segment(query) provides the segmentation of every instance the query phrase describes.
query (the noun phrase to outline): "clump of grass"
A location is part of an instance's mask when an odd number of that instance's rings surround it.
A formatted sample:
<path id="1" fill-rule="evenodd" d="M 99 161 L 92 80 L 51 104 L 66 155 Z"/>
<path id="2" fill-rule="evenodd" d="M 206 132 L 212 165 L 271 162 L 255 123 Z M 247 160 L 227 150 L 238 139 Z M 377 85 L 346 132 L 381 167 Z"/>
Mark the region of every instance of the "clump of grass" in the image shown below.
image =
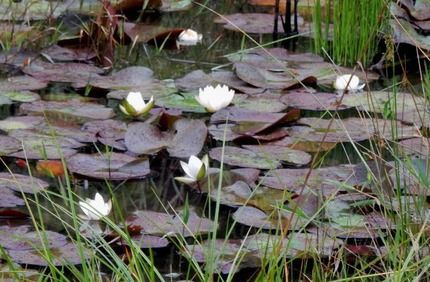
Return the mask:
<path id="1" fill-rule="evenodd" d="M 313 13 L 314 36 L 314 47 L 316 52 L 323 54 L 323 48 L 329 50 L 329 53 L 336 63 L 344 65 L 354 65 L 357 61 L 361 61 L 365 66 L 369 63 L 377 51 L 379 36 L 379 31 L 385 26 L 386 18 L 387 4 L 385 0 L 376 0 L 372 1 L 360 0 L 327 0 L 323 8 L 320 0 L 316 0 Z M 329 27 L 333 24 L 333 30 Z"/>

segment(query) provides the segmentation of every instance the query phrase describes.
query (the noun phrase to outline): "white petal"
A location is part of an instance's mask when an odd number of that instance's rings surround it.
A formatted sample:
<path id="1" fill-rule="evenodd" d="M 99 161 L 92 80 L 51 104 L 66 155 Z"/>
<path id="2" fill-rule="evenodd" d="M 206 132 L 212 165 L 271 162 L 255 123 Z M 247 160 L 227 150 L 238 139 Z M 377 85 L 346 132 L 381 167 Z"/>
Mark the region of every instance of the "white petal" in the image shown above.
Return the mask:
<path id="1" fill-rule="evenodd" d="M 188 164 L 188 167 L 190 171 L 191 175 L 195 180 L 203 164 L 201 160 L 198 158 L 192 155 L 193 156 L 190 156 Z"/>
<path id="2" fill-rule="evenodd" d="M 182 161 L 180 161 L 180 164 L 185 173 L 188 177 L 192 178 L 194 177 L 191 173 L 190 168 L 189 170 L 189 165 L 186 163 Z"/>
<path id="3" fill-rule="evenodd" d="M 175 177 L 174 179 L 183 183 L 187 184 L 191 184 L 196 182 L 196 180 L 192 178 L 184 177 Z"/>
<path id="4" fill-rule="evenodd" d="M 126 99 L 130 106 L 131 106 L 138 112 L 142 110 L 145 106 L 146 105 L 140 92 L 129 92 Z"/>

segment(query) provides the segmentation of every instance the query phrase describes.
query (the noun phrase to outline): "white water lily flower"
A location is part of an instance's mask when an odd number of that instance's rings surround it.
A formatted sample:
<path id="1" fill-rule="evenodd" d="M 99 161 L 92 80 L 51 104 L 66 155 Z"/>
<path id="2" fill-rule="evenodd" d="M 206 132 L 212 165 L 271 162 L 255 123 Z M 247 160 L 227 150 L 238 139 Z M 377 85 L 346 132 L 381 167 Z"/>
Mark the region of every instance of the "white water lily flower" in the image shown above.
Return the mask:
<path id="1" fill-rule="evenodd" d="M 355 75 L 349 74 L 345 74 L 347 75 L 342 75 L 337 77 L 335 82 L 334 83 L 334 88 L 338 90 L 358 91 L 363 89 L 365 85 L 364 83 L 360 85 L 360 81 L 358 77 Z"/>
<path id="2" fill-rule="evenodd" d="M 140 92 L 129 92 L 126 98 L 120 103 L 119 107 L 122 112 L 127 115 L 133 116 L 137 116 L 142 115 L 147 113 L 151 110 L 154 105 L 154 100 L 152 95 L 150 99 L 148 102 L 145 102 Z"/>
<path id="3" fill-rule="evenodd" d="M 177 44 L 180 45 L 195 45 L 200 42 L 201 42 L 202 38 L 202 34 L 200 34 L 195 31 L 191 29 L 184 29 L 179 35 L 177 40 Z"/>
<path id="4" fill-rule="evenodd" d="M 188 184 L 189 184 L 202 180 L 206 175 L 207 170 L 209 165 L 209 162 L 208 155 L 205 155 L 201 160 L 195 156 L 193 155 L 189 157 L 188 163 L 181 161 L 180 162 L 181 166 L 184 171 L 186 175 L 187 176 L 181 177 L 175 177 L 175 180 Z"/>
<path id="5" fill-rule="evenodd" d="M 90 199 L 88 198 L 84 201 L 79 201 L 79 203 L 80 207 L 85 214 L 87 220 L 99 220 L 103 217 L 109 215 L 110 212 L 112 208 L 112 203 L 110 199 L 108 202 L 105 202 L 102 196 L 98 193 L 96 193 L 94 199 Z"/>
<path id="6" fill-rule="evenodd" d="M 220 86 L 222 85 L 218 85 L 214 88 L 213 86 L 207 86 L 203 89 L 199 88 L 199 95 L 195 97 L 200 104 L 205 107 L 208 112 L 215 112 L 219 110 L 228 106 L 232 102 L 235 92 L 234 90 L 230 90 L 226 85 Z"/>

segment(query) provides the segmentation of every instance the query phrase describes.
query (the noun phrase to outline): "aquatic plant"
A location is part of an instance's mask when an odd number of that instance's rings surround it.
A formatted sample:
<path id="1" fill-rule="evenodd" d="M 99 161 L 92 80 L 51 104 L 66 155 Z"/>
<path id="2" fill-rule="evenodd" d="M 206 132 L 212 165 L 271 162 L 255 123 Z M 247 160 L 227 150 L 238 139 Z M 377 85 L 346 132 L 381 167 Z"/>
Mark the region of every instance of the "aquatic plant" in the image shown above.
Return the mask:
<path id="1" fill-rule="evenodd" d="M 119 106 L 120 109 L 124 114 L 135 117 L 147 114 L 152 108 L 154 105 L 154 99 L 152 95 L 149 101 L 145 102 L 140 92 L 129 92 L 126 98 L 127 99 L 122 100 Z"/>
<path id="2" fill-rule="evenodd" d="M 85 201 L 79 201 L 79 205 L 81 209 L 85 214 L 86 218 L 89 220 L 99 220 L 104 217 L 109 215 L 109 212 L 110 214 L 112 207 L 112 203 L 110 199 L 106 202 L 105 202 L 102 196 L 98 193 L 96 193 L 94 199 L 87 198 Z"/>
<path id="3" fill-rule="evenodd" d="M 205 107 L 208 112 L 215 112 L 219 110 L 228 106 L 232 102 L 235 92 L 234 90 L 230 89 L 226 85 L 220 86 L 222 85 L 218 85 L 214 88 L 213 86 L 207 86 L 203 89 L 199 88 L 199 95 L 195 97 L 200 104 Z"/>
<path id="4" fill-rule="evenodd" d="M 187 176 L 181 177 L 175 177 L 175 180 L 188 184 L 194 183 L 201 180 L 206 176 L 207 170 L 209 167 L 209 162 L 208 155 L 205 155 L 201 160 L 195 156 L 191 155 L 187 163 L 180 161 L 180 164 L 182 168 L 186 175 Z"/>
<path id="5" fill-rule="evenodd" d="M 346 74 L 347 75 L 342 75 L 337 77 L 333 85 L 336 90 L 340 90 L 357 91 L 361 90 L 364 88 L 365 84 L 360 84 L 360 80 L 359 79 L 356 75 Z"/>

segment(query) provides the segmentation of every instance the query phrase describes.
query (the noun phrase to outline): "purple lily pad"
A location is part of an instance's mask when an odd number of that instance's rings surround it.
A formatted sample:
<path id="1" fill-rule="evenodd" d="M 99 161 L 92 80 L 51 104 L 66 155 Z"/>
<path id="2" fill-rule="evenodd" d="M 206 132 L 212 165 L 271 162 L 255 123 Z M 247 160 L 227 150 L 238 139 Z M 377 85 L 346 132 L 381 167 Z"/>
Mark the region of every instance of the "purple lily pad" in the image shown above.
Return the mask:
<path id="1" fill-rule="evenodd" d="M 84 248 L 84 257 L 82 258 L 78 249 L 77 246 L 72 243 L 68 243 L 65 245 L 57 248 L 53 248 L 49 250 L 53 257 L 49 259 L 50 263 L 48 263 L 48 259 L 43 256 L 43 252 L 40 250 L 26 250 L 22 251 L 16 250 L 8 250 L 8 254 L 12 261 L 19 264 L 41 266 L 47 266 L 51 263 L 56 266 L 68 265 L 71 264 L 77 265 L 83 263 L 83 259 L 88 259 L 89 255 L 89 252 L 87 248 Z"/>
<path id="2" fill-rule="evenodd" d="M 42 54 L 57 62 L 61 62 L 82 61 L 87 61 L 92 59 L 96 57 L 94 50 L 83 48 L 79 49 L 75 49 L 67 48 L 56 45 L 53 45 L 49 47 L 42 50 L 41 53 Z"/>
<path id="3" fill-rule="evenodd" d="M 49 63 L 38 60 L 33 62 L 29 65 L 23 68 L 23 72 L 29 75 L 38 80 L 46 82 L 57 82 L 72 83 L 72 86 L 78 88 L 82 88 L 86 86 L 90 80 L 96 78 L 105 71 L 97 67 L 88 64 L 68 62 L 69 63 Z"/>
<path id="4" fill-rule="evenodd" d="M 215 19 L 215 23 L 224 24 L 224 28 L 230 30 L 244 32 L 248 33 L 265 34 L 271 34 L 274 29 L 274 14 L 254 13 L 235 13 L 237 14 L 225 15 Z M 278 19 L 278 26 L 280 27 L 283 25 L 280 16 Z M 303 18 L 300 18 L 300 24 L 303 24 Z"/>
<path id="5" fill-rule="evenodd" d="M 281 166 L 279 159 L 274 159 L 270 156 L 268 156 L 263 153 L 258 153 L 250 150 L 229 146 L 225 146 L 223 151 L 223 147 L 212 148 L 209 153 L 211 158 L 217 160 L 221 162 L 221 159 L 226 164 L 233 166 L 262 169 L 273 169 Z M 222 154 L 224 150 L 224 156 Z"/>
<path id="6" fill-rule="evenodd" d="M 112 152 L 114 153 L 98 154 L 82 154 L 80 153 L 72 156 L 66 160 L 68 169 L 73 173 L 85 176 L 92 178 L 101 179 L 118 180 L 139 179 L 143 178 L 150 173 L 149 162 L 146 158 L 136 158 L 123 154 Z"/>
<path id="7" fill-rule="evenodd" d="M 0 186 L 1 187 L 0 189 L 2 197 L 0 199 L 0 208 L 11 208 L 21 206 L 25 206 L 25 201 L 21 198 L 16 195 L 12 190 Z"/>
<path id="8" fill-rule="evenodd" d="M 5 172 L 0 172 L 0 187 L 9 189 L 14 191 L 34 194 L 44 190 L 50 187 L 48 183 L 40 179 L 31 176 L 14 173 L 13 174 Z"/>
<path id="9" fill-rule="evenodd" d="M 70 121 L 71 120 L 82 123 L 91 120 L 102 120 L 112 118 L 114 115 L 114 110 L 103 105 L 94 103 L 87 103 L 76 101 L 61 102 L 49 101 L 37 101 L 37 102 L 22 104 L 20 107 L 20 112 L 28 114 L 30 113 L 36 115 L 45 115 L 48 119 L 54 122 L 60 120 Z"/>
<path id="10" fill-rule="evenodd" d="M 138 154 L 154 154 L 162 149 L 166 148 L 170 155 L 179 158 L 187 158 L 191 155 L 198 155 L 202 148 L 206 139 L 207 133 L 207 129 L 203 121 L 199 120 L 179 119 L 173 124 L 173 128 L 169 131 L 162 131 L 157 127 L 153 125 L 145 123 L 134 123 L 130 125 L 125 136 L 125 144 L 129 151 Z"/>
<path id="11" fill-rule="evenodd" d="M 3 135 L 0 135 L 0 155 L 3 156 L 8 155 L 12 153 L 16 152 L 22 149 L 22 144 L 18 139 L 11 137 Z"/>
<path id="12" fill-rule="evenodd" d="M 82 131 L 87 132 L 91 135 L 96 137 L 98 141 L 105 145 L 110 146 L 118 150 L 125 151 L 127 150 L 124 143 L 125 134 L 127 130 L 127 126 L 124 122 L 116 120 L 110 119 L 105 120 L 99 120 L 91 121 L 86 123 L 81 127 Z"/>
<path id="13" fill-rule="evenodd" d="M 28 226 L 11 227 L 7 226 L 0 226 L 0 234 L 3 234 L 0 237 L 0 245 L 4 248 L 8 250 L 22 251 L 27 250 L 32 250 L 36 246 L 40 246 L 43 244 L 48 248 L 58 248 L 64 246 L 68 243 L 67 237 L 59 233 L 51 231 L 43 231 L 39 233 L 35 231 L 29 231 Z"/>
<path id="14" fill-rule="evenodd" d="M 140 228 L 143 234 L 163 236 L 166 235 L 181 234 L 186 237 L 193 236 L 199 234 L 205 234 L 213 230 L 213 222 L 210 220 L 199 216 L 192 210 L 190 210 L 188 220 L 186 223 L 181 218 L 180 213 L 176 216 L 161 212 L 139 210 L 127 218 L 126 223 L 129 226 L 136 226 Z"/>
<path id="15" fill-rule="evenodd" d="M 0 91 L 16 91 L 35 90 L 39 90 L 47 87 L 47 82 L 42 81 L 31 77 L 32 76 L 16 76 L 14 77 L 10 77 L 0 82 Z"/>
<path id="16" fill-rule="evenodd" d="M 104 89 L 134 89 L 149 83 L 152 79 L 153 71 L 145 67 L 134 66 L 126 68 L 107 76 L 97 76 L 89 81 L 89 84 L 93 87 Z"/>

